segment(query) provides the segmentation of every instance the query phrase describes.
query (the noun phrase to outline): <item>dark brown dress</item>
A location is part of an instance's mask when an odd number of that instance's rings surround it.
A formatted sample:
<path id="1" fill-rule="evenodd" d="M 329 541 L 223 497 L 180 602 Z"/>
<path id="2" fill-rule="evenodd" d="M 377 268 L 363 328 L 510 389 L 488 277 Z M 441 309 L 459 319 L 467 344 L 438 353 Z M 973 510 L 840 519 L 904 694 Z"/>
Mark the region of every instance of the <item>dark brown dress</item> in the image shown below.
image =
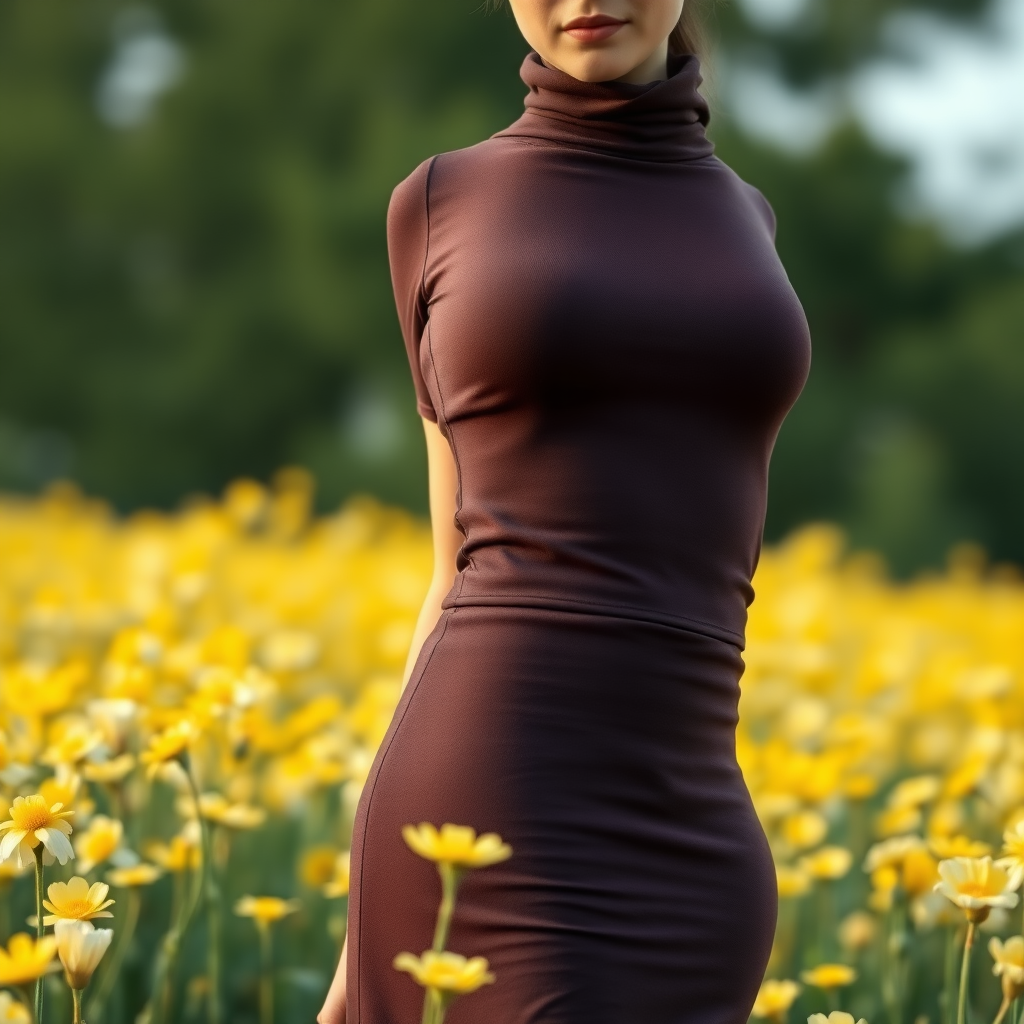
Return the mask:
<path id="1" fill-rule="evenodd" d="M 772 859 L 735 760 L 735 732 L 744 627 L 763 528 L 769 456 L 780 424 L 804 383 L 810 355 L 806 319 L 773 248 L 773 216 L 763 197 L 711 154 L 696 58 L 674 59 L 669 80 L 644 86 L 582 83 L 529 55 L 521 73 L 530 90 L 522 119 L 484 143 L 429 160 L 396 188 L 387 222 L 394 286 L 422 415 L 437 422 L 452 446 L 460 478 L 457 524 L 465 536 L 454 586 L 424 647 L 362 794 L 353 842 L 349 961 L 349 1024 L 416 1024 L 423 993 L 391 964 L 396 953 L 429 948 L 439 893 L 435 870 L 405 847 L 399 829 L 409 822 L 452 822 L 499 833 L 515 848 L 511 861 L 470 874 L 463 885 L 448 948 L 489 959 L 498 981 L 454 1003 L 449 1024 L 736 1024 L 747 1016 L 769 955 L 777 912 Z"/>

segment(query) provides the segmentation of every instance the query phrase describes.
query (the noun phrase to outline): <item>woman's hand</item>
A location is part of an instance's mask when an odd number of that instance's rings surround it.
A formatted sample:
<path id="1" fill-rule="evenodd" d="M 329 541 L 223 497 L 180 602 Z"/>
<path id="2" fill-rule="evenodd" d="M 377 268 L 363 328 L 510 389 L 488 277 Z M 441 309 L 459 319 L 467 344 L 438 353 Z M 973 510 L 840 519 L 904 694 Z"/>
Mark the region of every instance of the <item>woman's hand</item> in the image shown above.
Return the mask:
<path id="1" fill-rule="evenodd" d="M 347 951 L 348 939 L 346 935 L 342 949 L 339 963 L 323 1007 L 317 1017 L 318 1024 L 346 1024 L 347 1014 L 347 990 L 346 986 L 347 976 Z"/>

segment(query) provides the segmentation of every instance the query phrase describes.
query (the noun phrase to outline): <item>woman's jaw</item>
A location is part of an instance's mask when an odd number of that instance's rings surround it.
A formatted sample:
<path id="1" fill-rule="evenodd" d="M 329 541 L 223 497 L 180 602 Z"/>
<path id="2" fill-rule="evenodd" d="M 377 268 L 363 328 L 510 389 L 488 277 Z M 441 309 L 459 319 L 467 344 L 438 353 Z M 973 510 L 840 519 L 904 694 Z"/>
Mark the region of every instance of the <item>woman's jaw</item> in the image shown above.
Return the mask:
<path id="1" fill-rule="evenodd" d="M 510 0 L 520 31 L 546 64 L 585 82 L 620 81 L 642 84 L 665 78 L 667 74 L 668 37 L 678 21 L 682 10 L 682 0 Z"/>

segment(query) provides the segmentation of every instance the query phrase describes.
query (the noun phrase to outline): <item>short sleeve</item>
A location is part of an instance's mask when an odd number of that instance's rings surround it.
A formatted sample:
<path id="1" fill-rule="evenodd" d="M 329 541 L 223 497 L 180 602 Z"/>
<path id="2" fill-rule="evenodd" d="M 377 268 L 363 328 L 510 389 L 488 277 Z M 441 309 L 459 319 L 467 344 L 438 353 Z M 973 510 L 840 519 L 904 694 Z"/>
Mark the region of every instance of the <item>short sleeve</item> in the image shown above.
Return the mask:
<path id="1" fill-rule="evenodd" d="M 387 236 L 390 267 L 398 317 L 408 356 L 417 398 L 417 407 L 421 416 L 435 422 L 437 418 L 422 371 L 420 350 L 427 319 L 427 299 L 424 288 L 424 275 L 429 236 L 428 188 L 433 159 L 423 163 L 394 189 L 387 214 Z"/>

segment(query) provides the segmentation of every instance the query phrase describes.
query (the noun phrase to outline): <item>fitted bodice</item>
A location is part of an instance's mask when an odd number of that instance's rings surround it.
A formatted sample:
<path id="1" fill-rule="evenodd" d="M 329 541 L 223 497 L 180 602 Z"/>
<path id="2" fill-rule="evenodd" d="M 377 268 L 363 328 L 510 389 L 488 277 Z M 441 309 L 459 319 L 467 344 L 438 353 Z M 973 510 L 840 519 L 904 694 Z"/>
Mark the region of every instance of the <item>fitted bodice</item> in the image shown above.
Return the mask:
<path id="1" fill-rule="evenodd" d="M 389 213 L 389 248 L 398 307 L 422 416 L 436 420 L 452 446 L 459 473 L 457 524 L 465 536 L 455 584 L 445 603 L 567 607 L 667 622 L 741 644 L 763 529 L 770 454 L 781 422 L 803 385 L 810 357 L 804 313 L 773 248 L 773 215 L 764 199 L 712 154 L 695 57 L 676 59 L 669 80 L 646 86 L 581 83 L 529 55 L 522 74 L 530 90 L 523 118 L 480 145 L 434 157 L 396 188 Z"/>

